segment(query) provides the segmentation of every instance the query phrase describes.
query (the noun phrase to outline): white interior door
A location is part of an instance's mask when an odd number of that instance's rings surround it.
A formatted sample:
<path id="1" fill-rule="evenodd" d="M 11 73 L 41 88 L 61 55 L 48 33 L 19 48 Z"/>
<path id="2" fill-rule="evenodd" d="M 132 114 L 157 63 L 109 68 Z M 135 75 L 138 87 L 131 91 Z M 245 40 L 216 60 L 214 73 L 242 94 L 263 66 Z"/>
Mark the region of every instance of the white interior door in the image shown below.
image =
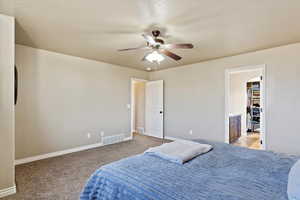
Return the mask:
<path id="1" fill-rule="evenodd" d="M 164 110 L 163 103 L 164 101 L 163 96 L 163 91 L 164 89 L 163 84 L 163 80 L 160 80 L 156 81 L 150 81 L 146 83 L 146 102 L 145 106 L 146 106 L 145 110 L 146 114 L 145 119 L 146 125 L 145 130 L 145 134 L 148 135 L 160 138 L 163 138 L 163 130 Z"/>

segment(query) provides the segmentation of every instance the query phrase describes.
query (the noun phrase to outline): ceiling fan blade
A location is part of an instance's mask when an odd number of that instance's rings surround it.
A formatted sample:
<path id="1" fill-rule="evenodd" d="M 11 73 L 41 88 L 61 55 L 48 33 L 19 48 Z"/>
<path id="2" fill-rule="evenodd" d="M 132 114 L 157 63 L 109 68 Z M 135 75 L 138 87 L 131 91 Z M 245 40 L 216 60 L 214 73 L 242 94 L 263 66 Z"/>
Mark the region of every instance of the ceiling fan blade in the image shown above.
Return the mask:
<path id="1" fill-rule="evenodd" d="M 150 36 L 145 34 L 142 34 L 142 35 L 145 39 L 150 45 L 155 45 L 156 43 L 153 37 Z"/>
<path id="2" fill-rule="evenodd" d="M 118 49 L 118 51 L 125 51 L 134 50 L 138 50 L 149 49 L 149 47 L 145 46 L 141 47 L 131 48 L 122 49 Z"/>
<path id="3" fill-rule="evenodd" d="M 165 49 L 161 49 L 160 52 L 167 56 L 172 58 L 173 59 L 177 61 L 181 59 L 181 57 Z"/>
<path id="4" fill-rule="evenodd" d="M 192 49 L 194 47 L 193 44 L 189 44 L 189 43 L 187 44 L 167 44 L 162 46 L 163 48 L 172 49 Z"/>

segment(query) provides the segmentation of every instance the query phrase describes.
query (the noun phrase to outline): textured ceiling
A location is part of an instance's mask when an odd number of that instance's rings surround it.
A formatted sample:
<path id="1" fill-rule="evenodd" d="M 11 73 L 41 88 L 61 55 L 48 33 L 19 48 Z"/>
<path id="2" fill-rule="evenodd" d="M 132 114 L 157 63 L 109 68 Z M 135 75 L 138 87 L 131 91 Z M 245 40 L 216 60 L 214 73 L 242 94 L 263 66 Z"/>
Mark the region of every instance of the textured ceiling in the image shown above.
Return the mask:
<path id="1" fill-rule="evenodd" d="M 185 1 L 181 0 L 76 0 L 70 1 L 58 0 L 5 0 L 10 2 L 14 1 L 14 13 L 17 22 L 16 31 L 16 43 L 62 53 L 140 69 L 145 69 L 145 66 L 153 66 L 141 60 L 146 51 L 118 52 L 116 49 L 140 46 L 145 43 L 141 34 L 150 30 L 154 27 L 160 27 L 167 43 L 174 43 L 191 42 L 196 47 L 192 50 L 175 50 L 173 51 L 184 58 L 178 62 L 167 59 L 160 64 L 159 69 L 179 66 L 216 58 L 239 54 L 297 42 L 300 42 L 300 1 L 296 0 L 192 0 Z"/>

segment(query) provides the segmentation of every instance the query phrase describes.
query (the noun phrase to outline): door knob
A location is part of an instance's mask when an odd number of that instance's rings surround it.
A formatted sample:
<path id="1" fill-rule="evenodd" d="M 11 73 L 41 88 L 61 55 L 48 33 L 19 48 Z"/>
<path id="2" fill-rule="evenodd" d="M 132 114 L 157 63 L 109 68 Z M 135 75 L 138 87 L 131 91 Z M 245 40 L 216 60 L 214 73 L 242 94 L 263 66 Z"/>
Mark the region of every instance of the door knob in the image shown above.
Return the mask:
<path id="1" fill-rule="evenodd" d="M 160 114 L 163 114 L 163 111 L 160 111 Z"/>

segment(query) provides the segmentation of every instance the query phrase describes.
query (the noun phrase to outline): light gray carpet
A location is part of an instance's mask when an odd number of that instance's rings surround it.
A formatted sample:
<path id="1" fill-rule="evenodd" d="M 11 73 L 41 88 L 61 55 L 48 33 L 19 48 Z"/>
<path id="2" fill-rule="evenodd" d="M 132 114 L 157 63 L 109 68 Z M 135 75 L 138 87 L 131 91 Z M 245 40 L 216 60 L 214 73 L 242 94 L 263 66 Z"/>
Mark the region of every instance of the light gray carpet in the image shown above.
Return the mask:
<path id="1" fill-rule="evenodd" d="M 5 200 L 45 200 L 43 199 L 52 200 L 74 200 L 78 199 L 81 191 L 90 175 L 98 168 L 104 165 L 120 159 L 141 153 L 150 147 L 161 145 L 161 139 L 138 135 L 135 135 L 134 140 L 106 146 L 84 151 L 53 158 L 38 161 L 22 165 L 16 166 L 16 174 L 17 194 L 2 199 Z"/>

